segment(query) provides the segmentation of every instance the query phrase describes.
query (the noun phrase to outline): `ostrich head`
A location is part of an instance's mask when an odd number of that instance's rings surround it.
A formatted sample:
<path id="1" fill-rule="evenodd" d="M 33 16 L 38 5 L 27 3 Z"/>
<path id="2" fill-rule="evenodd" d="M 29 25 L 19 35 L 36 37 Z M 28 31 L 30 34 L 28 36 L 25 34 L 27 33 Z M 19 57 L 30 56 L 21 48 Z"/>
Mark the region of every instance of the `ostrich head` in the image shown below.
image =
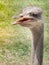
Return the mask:
<path id="1" fill-rule="evenodd" d="M 17 16 L 13 16 L 13 18 L 17 18 L 19 19 L 12 23 L 15 25 L 16 24 L 20 24 L 22 26 L 32 28 L 37 27 L 42 23 L 44 23 L 40 20 L 42 20 L 42 9 L 38 7 L 34 6 L 31 6 L 24 8 L 21 14 Z"/>

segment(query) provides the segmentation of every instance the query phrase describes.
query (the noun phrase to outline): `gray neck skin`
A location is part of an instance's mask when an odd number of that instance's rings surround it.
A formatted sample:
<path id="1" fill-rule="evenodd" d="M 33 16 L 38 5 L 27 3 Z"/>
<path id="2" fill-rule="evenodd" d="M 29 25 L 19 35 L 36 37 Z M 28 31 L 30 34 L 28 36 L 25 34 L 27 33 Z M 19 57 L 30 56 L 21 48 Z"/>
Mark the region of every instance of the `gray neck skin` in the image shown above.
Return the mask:
<path id="1" fill-rule="evenodd" d="M 43 61 L 43 46 L 44 34 L 44 25 L 43 24 L 38 28 L 31 29 L 33 36 L 33 40 L 32 49 L 31 53 L 32 51 L 31 56 L 32 54 L 31 65 L 42 65 Z"/>

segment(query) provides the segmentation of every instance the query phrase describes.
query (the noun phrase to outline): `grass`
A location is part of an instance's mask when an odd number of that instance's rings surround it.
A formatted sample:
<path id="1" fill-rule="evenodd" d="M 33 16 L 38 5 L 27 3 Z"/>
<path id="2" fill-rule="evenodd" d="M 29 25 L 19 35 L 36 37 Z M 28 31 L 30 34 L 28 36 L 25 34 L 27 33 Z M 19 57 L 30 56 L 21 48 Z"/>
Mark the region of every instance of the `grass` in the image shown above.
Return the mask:
<path id="1" fill-rule="evenodd" d="M 0 0 L 0 65 L 29 65 L 30 63 L 30 57 L 31 43 L 30 45 L 31 41 L 31 32 L 26 28 L 24 28 L 18 25 L 16 26 L 11 25 L 11 24 L 14 20 L 13 21 L 12 17 L 14 14 L 18 15 L 24 7 L 25 7 L 32 4 L 35 5 L 40 6 L 42 9 L 43 7 L 45 19 L 44 26 L 45 24 L 44 35 L 44 60 L 43 58 L 44 62 L 43 65 L 49 65 L 49 0 Z"/>

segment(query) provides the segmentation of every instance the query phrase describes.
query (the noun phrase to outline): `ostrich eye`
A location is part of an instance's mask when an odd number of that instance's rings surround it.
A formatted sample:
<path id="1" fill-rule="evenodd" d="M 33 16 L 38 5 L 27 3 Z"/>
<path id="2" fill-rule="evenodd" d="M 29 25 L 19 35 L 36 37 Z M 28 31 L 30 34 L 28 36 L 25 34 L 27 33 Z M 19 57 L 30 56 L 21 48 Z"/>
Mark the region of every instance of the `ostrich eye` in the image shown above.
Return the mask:
<path id="1" fill-rule="evenodd" d="M 30 13 L 29 12 L 30 16 L 36 17 L 40 16 L 38 14 Z"/>

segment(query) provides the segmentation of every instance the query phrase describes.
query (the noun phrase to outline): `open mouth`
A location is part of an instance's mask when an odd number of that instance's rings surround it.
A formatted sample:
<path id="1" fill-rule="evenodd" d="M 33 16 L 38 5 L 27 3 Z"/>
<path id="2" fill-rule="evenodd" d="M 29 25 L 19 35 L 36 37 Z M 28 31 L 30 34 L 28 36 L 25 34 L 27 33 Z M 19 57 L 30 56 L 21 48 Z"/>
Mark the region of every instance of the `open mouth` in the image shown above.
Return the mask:
<path id="1" fill-rule="evenodd" d="M 33 20 L 33 18 L 29 17 L 25 17 L 27 18 L 23 17 L 21 18 L 20 18 L 16 21 L 13 23 L 12 22 L 13 25 L 18 24 L 31 20 Z"/>

